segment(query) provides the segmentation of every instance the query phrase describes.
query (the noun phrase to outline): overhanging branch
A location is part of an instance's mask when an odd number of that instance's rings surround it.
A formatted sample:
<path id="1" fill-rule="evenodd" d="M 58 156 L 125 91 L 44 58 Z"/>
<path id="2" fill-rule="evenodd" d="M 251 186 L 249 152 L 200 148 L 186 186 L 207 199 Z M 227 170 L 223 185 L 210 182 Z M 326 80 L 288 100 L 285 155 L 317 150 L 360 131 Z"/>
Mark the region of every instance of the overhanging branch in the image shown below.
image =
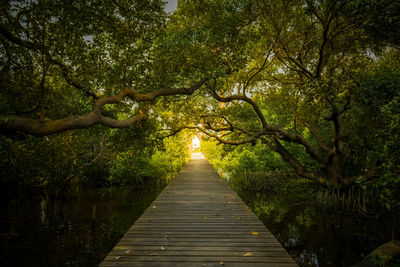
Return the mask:
<path id="1" fill-rule="evenodd" d="M 264 129 L 265 128 L 269 125 L 268 124 L 261 110 L 257 104 L 256 102 L 255 102 L 250 98 L 244 95 L 233 95 L 225 97 L 221 96 L 216 93 L 215 88 L 209 84 L 207 84 L 207 86 L 210 90 L 209 91 L 212 97 L 217 100 L 225 103 L 237 100 L 246 102 L 246 103 L 250 104 L 257 115 Z"/>
<path id="2" fill-rule="evenodd" d="M 185 88 L 168 88 L 142 94 L 130 89 L 125 89 L 119 92 L 117 95 L 104 97 L 97 100 L 91 112 L 88 114 L 80 116 L 72 116 L 56 120 L 42 122 L 31 118 L 27 118 L 14 115 L 0 115 L 0 130 L 8 132 L 15 132 L 20 131 L 37 136 L 45 136 L 69 130 L 87 128 L 94 125 L 99 124 L 114 128 L 125 128 L 130 126 L 137 122 L 145 120 L 148 118 L 148 108 L 151 102 L 161 96 L 180 95 L 190 95 L 202 86 L 207 79 L 206 77 L 192 86 Z M 101 114 L 101 111 L 104 105 L 109 104 L 116 104 L 121 102 L 126 97 L 127 97 L 136 102 L 146 102 L 145 108 L 139 109 L 137 113 L 128 119 L 122 121 L 106 117 Z"/>
<path id="3" fill-rule="evenodd" d="M 317 174 L 307 170 L 292 154 L 282 145 L 276 137 L 272 137 L 270 141 L 265 138 L 261 139 L 263 143 L 279 154 L 281 155 L 282 159 L 288 163 L 296 172 L 298 175 L 308 179 L 312 180 L 321 184 L 326 184 L 327 180 L 323 177 Z"/>

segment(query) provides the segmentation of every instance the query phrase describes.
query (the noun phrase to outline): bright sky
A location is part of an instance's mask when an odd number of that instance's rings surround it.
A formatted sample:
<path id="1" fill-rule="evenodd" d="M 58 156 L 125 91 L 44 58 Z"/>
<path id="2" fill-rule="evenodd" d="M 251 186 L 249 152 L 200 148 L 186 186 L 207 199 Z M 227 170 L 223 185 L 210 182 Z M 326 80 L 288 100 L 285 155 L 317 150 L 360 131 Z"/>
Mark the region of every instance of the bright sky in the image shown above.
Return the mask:
<path id="1" fill-rule="evenodd" d="M 164 2 L 166 2 L 165 8 L 164 8 L 166 12 L 173 12 L 177 7 L 177 1 L 179 0 L 164 0 Z"/>
<path id="2" fill-rule="evenodd" d="M 194 149 L 195 148 L 200 148 L 200 140 L 196 137 L 198 136 L 194 136 L 192 143 Z"/>

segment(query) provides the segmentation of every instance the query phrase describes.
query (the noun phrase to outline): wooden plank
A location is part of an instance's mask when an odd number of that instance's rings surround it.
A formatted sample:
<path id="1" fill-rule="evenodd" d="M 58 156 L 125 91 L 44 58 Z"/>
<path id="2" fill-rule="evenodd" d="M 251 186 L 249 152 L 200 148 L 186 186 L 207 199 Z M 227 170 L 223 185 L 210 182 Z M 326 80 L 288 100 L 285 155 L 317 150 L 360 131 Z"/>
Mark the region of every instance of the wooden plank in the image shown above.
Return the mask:
<path id="1" fill-rule="evenodd" d="M 109 253 L 109 256 L 124 256 L 128 255 L 133 256 L 153 256 L 157 255 L 164 256 L 216 256 L 233 257 L 244 256 L 249 252 L 227 251 L 215 251 L 210 249 L 208 250 L 199 251 L 193 250 L 189 251 L 169 250 L 129 250 L 128 252 L 124 251 L 113 251 Z M 283 251 L 255 251 L 250 254 L 255 257 L 286 257 L 286 253 Z"/>
<path id="2" fill-rule="evenodd" d="M 147 237 L 151 237 L 168 236 L 173 235 L 173 237 L 198 237 L 199 233 L 195 231 L 191 232 L 182 233 L 178 231 L 179 232 L 171 232 L 173 231 L 166 232 L 144 233 L 139 231 L 137 232 L 127 232 L 125 236 L 128 237 L 139 237 L 143 236 Z M 231 238 L 239 237 L 243 237 L 243 236 L 248 233 L 240 232 L 203 232 L 202 231 L 201 236 L 205 238 L 217 238 L 221 236 L 225 238 L 226 237 L 233 237 Z M 259 237 L 260 236 L 255 236 L 252 238 L 261 238 L 266 239 L 268 238 L 273 239 L 275 238 L 271 235 L 266 235 Z"/>
<path id="3" fill-rule="evenodd" d="M 125 246 L 135 244 L 135 245 L 150 246 L 164 246 L 162 247 L 169 246 L 204 246 L 225 247 L 223 246 L 236 247 L 246 246 L 249 247 L 261 247 L 271 245 L 280 246 L 280 243 L 278 241 L 274 241 L 268 242 L 269 241 L 259 242 L 255 242 L 251 241 L 245 242 L 232 242 L 228 243 L 223 240 L 210 242 L 206 241 L 188 242 L 190 241 L 172 241 L 164 240 L 152 241 L 148 241 L 136 242 L 134 243 L 130 240 L 123 238 L 116 246 Z"/>
<path id="4" fill-rule="evenodd" d="M 250 266 L 290 267 L 297 266 L 293 260 L 270 232 L 217 173 L 207 161 L 196 153 L 194 156 L 177 176 L 163 191 L 129 230 L 99 266 L 175 266 L 202 267 L 225 266 L 237 267 Z"/>
<path id="5" fill-rule="evenodd" d="M 132 262 L 120 261 L 105 261 L 99 266 L 106 267 L 124 266 L 147 267 L 222 267 L 226 266 L 233 267 L 289 267 L 298 266 L 291 263 L 262 263 L 232 262 L 226 263 L 221 261 L 217 262 L 205 262 L 207 261 L 201 262 L 154 262 L 150 261 L 142 262 L 136 261 Z"/>
<path id="6" fill-rule="evenodd" d="M 131 262 L 138 261 L 144 262 L 148 261 L 157 262 L 183 262 L 181 261 L 190 262 L 218 262 L 222 261 L 226 263 L 231 262 L 241 262 L 252 263 L 256 262 L 263 263 L 291 263 L 294 261 L 287 257 L 283 257 L 273 256 L 265 257 L 245 256 L 236 256 L 232 257 L 222 256 L 186 256 L 182 255 L 176 256 L 162 256 L 158 255 L 146 256 L 133 256 L 129 255 L 121 256 L 112 256 L 108 255 L 105 260 L 108 261 L 119 261 L 117 262 L 126 261 Z"/>
<path id="7" fill-rule="evenodd" d="M 217 247 L 208 245 L 199 247 L 200 246 L 169 246 L 163 250 L 162 250 L 160 246 L 140 246 L 136 245 L 134 246 L 128 245 L 126 246 L 116 246 L 110 253 L 110 255 L 121 253 L 130 253 L 131 251 L 175 251 L 175 250 L 183 252 L 188 251 L 219 251 L 242 252 L 255 252 L 259 251 L 263 252 L 274 251 L 286 251 L 281 247 L 273 245 L 272 246 L 252 247 L 242 247 L 244 246 L 236 247 Z"/>

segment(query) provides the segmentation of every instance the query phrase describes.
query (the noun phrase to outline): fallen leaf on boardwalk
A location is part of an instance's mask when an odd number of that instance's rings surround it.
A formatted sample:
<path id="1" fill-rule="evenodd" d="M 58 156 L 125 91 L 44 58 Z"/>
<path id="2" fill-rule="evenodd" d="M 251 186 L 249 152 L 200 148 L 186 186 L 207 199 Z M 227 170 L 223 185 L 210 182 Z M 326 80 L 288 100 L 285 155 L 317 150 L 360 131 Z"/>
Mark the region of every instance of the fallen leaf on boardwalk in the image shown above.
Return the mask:
<path id="1" fill-rule="evenodd" d="M 204 217 L 204 219 L 207 219 L 207 217 Z"/>
<path id="2" fill-rule="evenodd" d="M 243 254 L 243 256 L 252 256 L 255 254 L 251 252 L 246 252 L 248 253 Z"/>
<path id="3" fill-rule="evenodd" d="M 154 256 L 158 254 L 155 252 L 153 253 L 151 253 L 150 256 Z"/>
<path id="4" fill-rule="evenodd" d="M 254 235 L 261 235 L 259 233 L 255 231 L 251 231 L 251 234 Z"/>
<path id="5" fill-rule="evenodd" d="M 237 219 L 241 219 L 241 217 L 237 217 Z"/>
<path id="6" fill-rule="evenodd" d="M 232 199 L 235 199 L 235 196 L 232 196 Z"/>
<path id="7" fill-rule="evenodd" d="M 188 220 L 187 223 L 187 224 L 191 224 Z"/>
<path id="8" fill-rule="evenodd" d="M 174 227 L 170 226 L 167 226 L 168 229 L 172 229 Z"/>
<path id="9" fill-rule="evenodd" d="M 156 205 L 153 205 L 152 208 L 156 208 Z"/>
<path id="10" fill-rule="evenodd" d="M 130 250 L 126 250 L 125 253 L 130 253 L 132 251 Z"/>
<path id="11" fill-rule="evenodd" d="M 162 246 L 159 248 L 162 250 L 166 250 L 166 248 Z"/>
<path id="12" fill-rule="evenodd" d="M 115 259 L 117 259 L 117 260 L 121 258 L 121 256 L 116 256 Z"/>
<path id="13" fill-rule="evenodd" d="M 223 261 L 220 261 L 219 264 L 221 265 L 225 265 Z"/>

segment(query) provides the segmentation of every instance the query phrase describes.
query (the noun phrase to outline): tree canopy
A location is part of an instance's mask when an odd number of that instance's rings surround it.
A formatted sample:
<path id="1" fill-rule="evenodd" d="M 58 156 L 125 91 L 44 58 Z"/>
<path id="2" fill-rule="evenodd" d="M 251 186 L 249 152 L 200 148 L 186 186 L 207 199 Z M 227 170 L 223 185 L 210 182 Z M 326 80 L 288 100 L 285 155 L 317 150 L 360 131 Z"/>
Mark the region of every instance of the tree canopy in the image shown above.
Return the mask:
<path id="1" fill-rule="evenodd" d="M 23 138 L 27 135 L 46 136 L 75 129 L 85 129 L 98 124 L 113 128 L 141 129 L 146 120 L 154 125 L 146 133 L 164 132 L 163 138 L 187 129 L 199 131 L 223 144 L 237 145 L 248 144 L 261 146 L 278 154 L 300 176 L 326 186 L 343 187 L 359 181 L 370 181 L 377 178 L 379 172 L 398 173 L 399 109 L 400 75 L 399 54 L 399 16 L 400 6 L 397 1 L 321 0 L 284 1 L 268 0 L 205 0 L 181 1 L 176 11 L 170 15 L 164 13 L 162 0 L 142 0 L 94 1 L 33 1 L 7 2 L 2 4 L 0 25 L 1 85 L 0 130 L 3 135 L 12 138 Z"/>

